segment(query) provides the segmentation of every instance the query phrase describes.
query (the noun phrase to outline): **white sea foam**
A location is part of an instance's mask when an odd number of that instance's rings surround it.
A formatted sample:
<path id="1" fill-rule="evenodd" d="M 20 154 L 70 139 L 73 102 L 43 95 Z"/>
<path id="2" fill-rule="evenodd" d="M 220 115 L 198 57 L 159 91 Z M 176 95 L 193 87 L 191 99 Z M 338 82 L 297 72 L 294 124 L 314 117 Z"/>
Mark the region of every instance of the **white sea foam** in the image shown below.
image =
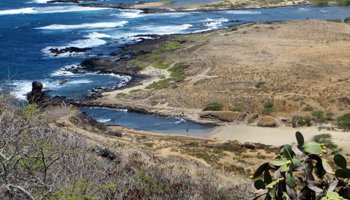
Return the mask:
<path id="1" fill-rule="evenodd" d="M 115 16 L 121 18 L 132 18 L 149 17 L 160 17 L 164 16 L 174 18 L 181 17 L 185 15 L 189 15 L 194 13 L 196 12 L 183 12 L 165 13 L 156 13 L 144 14 L 143 11 L 139 10 L 122 10 L 122 12 L 118 14 L 111 14 L 111 16 Z"/>
<path id="2" fill-rule="evenodd" d="M 107 43 L 106 41 L 99 38 L 92 37 L 87 39 L 77 40 L 72 42 L 67 45 L 69 47 L 88 48 L 101 46 Z"/>
<path id="3" fill-rule="evenodd" d="M 180 124 L 186 122 L 186 120 L 182 118 L 176 118 L 179 120 L 173 123 L 175 124 Z"/>
<path id="4" fill-rule="evenodd" d="M 13 88 L 13 90 L 9 93 L 16 98 L 21 100 L 25 100 L 26 102 L 26 94 L 31 91 L 31 81 L 17 81 L 11 84 L 11 85 Z"/>
<path id="5" fill-rule="evenodd" d="M 18 81 L 11 82 L 9 86 L 12 88 L 13 88 L 9 95 L 11 95 L 20 100 L 25 100 L 26 102 L 26 94 L 31 91 L 32 87 L 32 81 L 30 80 L 18 80 Z M 58 87 L 59 87 L 59 85 L 57 81 L 53 82 L 44 81 L 40 81 L 42 82 L 45 89 L 54 89 Z"/>
<path id="6" fill-rule="evenodd" d="M 33 0 L 32 3 L 40 3 L 41 4 L 46 3 L 50 0 Z"/>
<path id="7" fill-rule="evenodd" d="M 254 15 L 261 14 L 261 13 L 260 11 L 246 10 L 234 10 L 230 11 L 226 11 L 226 13 L 230 14 L 241 15 Z"/>
<path id="8" fill-rule="evenodd" d="M 22 8 L 18 9 L 14 9 L 4 10 L 0 10 L 0 15 L 7 15 L 22 14 L 30 14 L 35 13 L 34 8 Z"/>
<path id="9" fill-rule="evenodd" d="M 6 15 L 25 14 L 38 14 L 57 13 L 78 12 L 85 12 L 92 11 L 105 10 L 110 8 L 95 8 L 91 7 L 71 6 L 53 6 L 51 7 L 33 7 L 23 8 L 4 10 L 0 10 L 0 15 Z"/>
<path id="10" fill-rule="evenodd" d="M 35 29 L 50 30 L 57 30 L 76 29 L 99 29 L 110 28 L 121 27 L 128 23 L 128 21 L 122 21 L 118 22 L 108 22 L 92 23 L 88 23 L 72 25 L 58 24 L 54 24 L 42 27 L 37 28 Z"/>
<path id="11" fill-rule="evenodd" d="M 42 48 L 42 52 L 50 56 L 65 57 L 71 56 L 80 55 L 84 54 L 84 52 L 76 52 L 70 53 L 68 52 L 60 54 L 57 55 L 50 52 L 50 49 L 55 49 L 57 48 L 59 50 L 64 49 L 69 47 L 86 48 L 90 48 L 100 46 L 106 44 L 107 42 L 101 38 L 111 38 L 111 36 L 106 34 L 95 32 L 93 32 L 83 37 L 87 39 L 85 39 L 77 40 L 67 44 L 68 45 L 60 46 L 50 46 L 43 49 Z"/>
<path id="12" fill-rule="evenodd" d="M 86 79 L 79 79 L 77 80 L 68 81 L 66 84 L 63 85 L 75 85 L 86 84 L 94 82 L 93 81 Z"/>
<path id="13" fill-rule="evenodd" d="M 126 109 L 120 109 L 105 107 L 99 107 L 93 106 L 89 106 L 89 108 L 94 109 L 98 109 L 98 110 L 102 109 L 107 110 L 111 110 L 121 112 L 128 112 L 128 110 Z"/>
<path id="14" fill-rule="evenodd" d="M 67 71 L 67 69 L 71 69 L 78 68 L 78 64 L 70 64 L 72 65 L 67 65 L 57 70 L 50 74 L 51 77 L 64 76 L 75 76 L 78 74 L 75 74 L 69 71 Z"/>
<path id="15" fill-rule="evenodd" d="M 157 26 L 141 26 L 136 29 L 143 32 L 143 34 L 147 34 L 164 35 L 180 33 L 184 33 L 183 32 L 193 26 L 190 24 L 185 24 L 181 25 L 177 25 Z M 145 32 L 147 33 L 144 33 Z"/>
<path id="16" fill-rule="evenodd" d="M 223 23 L 225 23 L 229 22 L 229 20 L 225 18 L 214 19 L 208 18 L 205 21 L 204 19 L 205 24 L 204 22 L 204 26 L 208 27 L 210 30 L 217 29 L 221 27 Z"/>
<path id="17" fill-rule="evenodd" d="M 96 120 L 101 123 L 104 123 L 109 122 L 113 119 L 111 119 L 97 118 Z"/>
<path id="18" fill-rule="evenodd" d="M 140 10 L 125 10 L 119 14 L 112 14 L 112 16 L 116 16 L 122 18 L 137 18 L 142 17 L 145 15 L 140 13 L 142 13 L 142 11 Z"/>
<path id="19" fill-rule="evenodd" d="M 311 10 L 308 8 L 298 8 L 299 11 L 305 12 Z"/>

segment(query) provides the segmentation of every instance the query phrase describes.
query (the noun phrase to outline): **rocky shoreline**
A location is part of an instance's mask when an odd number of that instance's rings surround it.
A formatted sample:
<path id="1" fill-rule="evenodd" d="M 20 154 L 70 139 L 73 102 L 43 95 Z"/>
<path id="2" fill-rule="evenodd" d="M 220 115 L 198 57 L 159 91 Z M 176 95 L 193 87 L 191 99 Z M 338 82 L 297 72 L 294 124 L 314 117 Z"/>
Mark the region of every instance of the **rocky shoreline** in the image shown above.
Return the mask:
<path id="1" fill-rule="evenodd" d="M 167 1 L 143 2 L 142 1 L 129 4 L 117 3 L 119 4 L 109 4 L 87 3 L 83 2 L 91 2 L 91 0 L 52 0 L 47 3 L 74 3 L 78 4 L 83 7 L 105 8 L 118 9 L 126 10 L 133 9 L 141 10 L 144 14 L 159 13 L 184 12 L 198 12 L 217 11 L 232 10 L 253 9 L 268 8 L 285 7 L 292 6 L 309 5 L 312 3 L 308 0 L 290 1 L 285 2 L 283 1 L 276 3 L 268 3 L 268 2 L 255 5 L 255 4 L 250 5 L 249 3 L 231 4 L 233 3 L 223 3 L 223 1 L 219 1 L 208 4 L 198 5 L 189 5 L 184 7 L 182 6 L 172 6 L 172 3 Z M 92 1 L 98 1 L 94 0 Z"/>

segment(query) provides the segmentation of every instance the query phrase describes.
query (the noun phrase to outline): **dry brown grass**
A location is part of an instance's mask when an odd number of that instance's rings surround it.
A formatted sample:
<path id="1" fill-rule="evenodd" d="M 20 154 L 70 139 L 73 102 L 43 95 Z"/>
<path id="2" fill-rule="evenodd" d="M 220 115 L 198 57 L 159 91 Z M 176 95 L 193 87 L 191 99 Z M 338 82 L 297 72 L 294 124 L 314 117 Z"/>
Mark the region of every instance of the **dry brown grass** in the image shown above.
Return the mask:
<path id="1" fill-rule="evenodd" d="M 110 103 L 116 102 L 121 103 L 125 102 L 158 108 L 164 107 L 191 108 L 202 109 L 210 102 L 223 102 L 226 110 L 237 107 L 251 113 L 263 111 L 263 104 L 266 99 L 272 99 L 275 111 L 274 115 L 300 113 L 304 108 L 309 107 L 326 110 L 338 114 L 350 108 L 349 100 L 350 92 L 348 88 L 350 81 L 350 58 L 347 53 L 350 46 L 350 28 L 348 24 L 318 21 L 297 21 L 282 23 L 248 25 L 235 29 L 229 29 L 203 34 L 184 35 L 172 37 L 168 40 L 177 41 L 184 41 L 178 49 L 168 52 L 160 52 L 158 56 L 166 63 L 184 62 L 189 66 L 185 71 L 186 77 L 185 81 L 174 83 L 166 89 L 139 91 L 119 98 L 97 100 Z"/>

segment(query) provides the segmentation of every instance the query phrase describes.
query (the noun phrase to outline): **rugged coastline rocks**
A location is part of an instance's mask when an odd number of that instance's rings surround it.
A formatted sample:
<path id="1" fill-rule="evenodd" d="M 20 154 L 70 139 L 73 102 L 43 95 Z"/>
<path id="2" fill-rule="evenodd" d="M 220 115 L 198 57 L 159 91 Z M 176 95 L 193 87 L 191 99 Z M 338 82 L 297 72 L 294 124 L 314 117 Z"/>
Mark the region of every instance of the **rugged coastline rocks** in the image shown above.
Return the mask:
<path id="1" fill-rule="evenodd" d="M 133 76 L 137 75 L 140 70 L 140 69 L 134 66 L 135 65 L 130 65 L 129 63 L 122 60 L 118 61 L 106 60 L 94 58 L 85 60 L 81 63 L 81 68 L 92 71 L 100 71 L 106 73 L 111 73 L 123 75 Z"/>
<path id="2" fill-rule="evenodd" d="M 237 112 L 227 111 L 204 111 L 199 114 L 200 116 L 200 118 L 207 119 L 219 120 L 220 121 L 227 122 L 242 121 L 245 119 L 246 115 L 246 113 Z"/>
<path id="3" fill-rule="evenodd" d="M 89 50 L 91 50 L 91 48 L 85 48 L 71 47 L 68 47 L 64 48 L 51 48 L 50 47 L 49 52 L 55 56 L 57 56 L 61 54 L 68 53 L 72 54 L 73 53 L 84 53 Z"/>

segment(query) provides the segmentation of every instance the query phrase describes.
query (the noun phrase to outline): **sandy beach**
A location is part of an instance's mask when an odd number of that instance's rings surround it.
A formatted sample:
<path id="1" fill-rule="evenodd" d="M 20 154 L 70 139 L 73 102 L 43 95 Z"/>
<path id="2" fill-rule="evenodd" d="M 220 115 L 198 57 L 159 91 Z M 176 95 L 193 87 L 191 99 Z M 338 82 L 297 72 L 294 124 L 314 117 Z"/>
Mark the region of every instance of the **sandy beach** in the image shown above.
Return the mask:
<path id="1" fill-rule="evenodd" d="M 350 153 L 350 133 L 348 132 L 335 131 L 323 130 L 318 130 L 316 126 L 308 127 L 294 128 L 290 127 L 266 128 L 248 125 L 240 124 L 229 124 L 217 128 L 213 133 L 210 138 L 222 140 L 226 141 L 231 140 L 236 140 L 240 142 L 260 143 L 269 145 L 280 146 L 286 144 L 296 143 L 295 134 L 296 131 L 300 131 L 304 136 L 307 141 L 311 140 L 315 135 L 326 133 L 331 135 L 334 142 L 342 148 L 344 153 Z"/>

